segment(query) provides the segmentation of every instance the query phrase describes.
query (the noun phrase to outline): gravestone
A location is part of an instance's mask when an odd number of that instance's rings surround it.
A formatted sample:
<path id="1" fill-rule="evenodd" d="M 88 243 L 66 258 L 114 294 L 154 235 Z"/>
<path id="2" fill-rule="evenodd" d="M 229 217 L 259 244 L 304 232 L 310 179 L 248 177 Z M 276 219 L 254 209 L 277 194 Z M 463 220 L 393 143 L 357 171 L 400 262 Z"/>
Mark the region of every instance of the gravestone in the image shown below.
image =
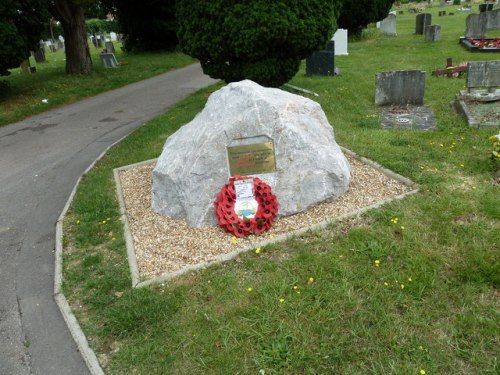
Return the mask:
<path id="1" fill-rule="evenodd" d="M 487 31 L 498 30 L 500 29 L 500 8 L 490 11 L 483 12 L 478 14 L 470 14 L 466 19 L 466 26 L 465 37 L 480 38 L 485 37 Z"/>
<path id="2" fill-rule="evenodd" d="M 381 21 L 380 22 L 380 30 L 382 34 L 387 35 L 396 35 L 396 15 L 392 14 L 389 14 L 386 18 Z"/>
<path id="3" fill-rule="evenodd" d="M 380 117 L 380 123 L 383 128 L 394 129 L 431 130 L 435 129 L 435 118 L 433 112 L 423 105 L 424 100 L 425 82 L 425 71 L 414 70 L 410 71 L 393 71 L 378 73 L 376 79 L 375 104 L 379 105 Z"/>
<path id="4" fill-rule="evenodd" d="M 27 60 L 22 61 L 20 65 L 21 73 L 22 74 L 29 74 L 33 71 L 31 71 L 30 63 L 29 59 L 25 59 Z"/>
<path id="5" fill-rule="evenodd" d="M 112 53 L 100 53 L 99 55 L 101 59 L 101 60 L 106 68 L 111 68 L 118 67 L 119 65 L 118 61 L 116 59 L 115 55 Z"/>
<path id="6" fill-rule="evenodd" d="M 101 48 L 103 47 L 103 43 L 102 36 L 100 34 L 95 37 L 96 41 L 96 48 Z"/>
<path id="7" fill-rule="evenodd" d="M 279 202 L 278 215 L 285 216 L 303 211 L 321 202 L 335 200 L 348 189 L 350 178 L 350 167 L 340 148 L 335 142 L 333 130 L 319 104 L 307 98 L 274 88 L 265 88 L 249 80 L 231 83 L 212 94 L 208 99 L 204 109 L 190 122 L 169 137 L 153 172 L 152 209 L 161 214 L 176 218 L 184 219 L 193 227 L 215 225 L 214 202 L 219 191 L 227 182 L 230 176 L 230 163 L 245 169 L 236 171 L 259 177 L 271 187 Z"/>
<path id="8" fill-rule="evenodd" d="M 40 63 L 44 63 L 46 62 L 45 49 L 45 44 L 43 40 L 40 40 L 39 43 L 39 47 L 37 50 L 33 51 L 33 56 L 35 60 L 35 63 L 39 64 Z"/>
<path id="9" fill-rule="evenodd" d="M 493 5 L 495 5 L 491 3 L 487 4 L 486 3 L 484 4 L 480 4 L 479 7 L 479 11 L 481 12 L 492 11 L 493 9 Z"/>
<path id="10" fill-rule="evenodd" d="M 422 105 L 423 103 L 425 87 L 425 71 L 415 70 L 409 70 L 405 71 L 391 71 L 378 73 L 376 76 L 376 84 L 375 105 L 405 105 L 409 104 L 416 105 Z"/>
<path id="11" fill-rule="evenodd" d="M 117 41 L 117 34 L 114 32 L 110 32 L 110 39 L 113 43 L 113 41 Z"/>
<path id="12" fill-rule="evenodd" d="M 346 29 L 337 29 L 333 36 L 331 40 L 334 41 L 334 45 L 335 55 L 348 55 L 348 30 Z"/>
<path id="13" fill-rule="evenodd" d="M 419 35 L 423 35 L 424 32 L 426 27 L 431 25 L 432 17 L 432 15 L 428 13 L 424 13 L 422 14 L 418 14 L 416 17 L 416 23 L 415 34 Z"/>
<path id="14" fill-rule="evenodd" d="M 91 41 L 95 48 L 97 48 L 97 40 L 95 36 L 93 35 L 90 36 Z"/>
<path id="15" fill-rule="evenodd" d="M 113 53 L 113 54 L 115 53 L 115 49 L 113 44 L 114 43 L 110 41 L 106 41 L 105 44 L 105 48 L 107 53 Z"/>
<path id="16" fill-rule="evenodd" d="M 430 42 L 439 41 L 441 38 L 441 26 L 439 25 L 430 25 L 432 26 L 428 26 L 425 30 L 425 41 Z"/>
<path id="17" fill-rule="evenodd" d="M 467 67 L 467 74 L 466 85 L 469 92 L 470 92 L 475 88 L 484 87 L 490 92 L 496 91 L 497 87 L 500 87 L 500 60 L 492 60 L 490 61 L 472 61 L 468 62 Z"/>
<path id="18" fill-rule="evenodd" d="M 335 68 L 334 64 L 335 54 L 335 41 L 329 41 L 325 50 L 319 51 L 315 51 L 310 57 L 306 59 L 306 75 L 314 75 L 331 76 L 335 75 Z"/>

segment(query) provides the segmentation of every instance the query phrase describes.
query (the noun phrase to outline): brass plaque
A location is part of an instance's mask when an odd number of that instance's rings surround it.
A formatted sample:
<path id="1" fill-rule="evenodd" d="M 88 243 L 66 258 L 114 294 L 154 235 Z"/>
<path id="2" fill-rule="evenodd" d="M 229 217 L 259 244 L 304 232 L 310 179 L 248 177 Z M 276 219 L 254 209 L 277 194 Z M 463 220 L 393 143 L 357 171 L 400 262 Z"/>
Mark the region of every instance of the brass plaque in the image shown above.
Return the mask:
<path id="1" fill-rule="evenodd" d="M 228 158 L 230 173 L 231 176 L 238 175 L 248 175 L 270 173 L 276 171 L 275 155 L 273 141 L 258 143 L 227 147 Z"/>

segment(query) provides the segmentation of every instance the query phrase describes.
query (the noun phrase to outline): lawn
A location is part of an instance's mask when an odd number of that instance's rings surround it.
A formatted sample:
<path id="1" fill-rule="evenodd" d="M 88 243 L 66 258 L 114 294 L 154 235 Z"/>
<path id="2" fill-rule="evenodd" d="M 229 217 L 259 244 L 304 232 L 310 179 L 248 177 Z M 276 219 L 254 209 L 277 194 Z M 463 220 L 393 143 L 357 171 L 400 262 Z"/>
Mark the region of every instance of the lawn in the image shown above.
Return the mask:
<path id="1" fill-rule="evenodd" d="M 499 188 L 492 179 L 499 164 L 490 159 L 492 147 L 488 139 L 499 130 L 469 128 L 448 104 L 465 84 L 465 78 L 431 77 L 431 71 L 445 66 L 448 56 L 456 63 L 498 59 L 498 54 L 471 54 L 457 43 L 465 28 L 466 13 L 456 12 L 456 5 L 444 8 L 456 15 L 437 18 L 438 6 L 428 9 L 442 28 L 442 41 L 429 43 L 420 35 L 413 35 L 415 14 L 397 15 L 397 37 L 381 36 L 375 28 L 367 29 L 362 40 L 349 43 L 349 55 L 335 58 L 342 75 L 331 77 L 306 77 L 304 66 L 290 83 L 318 93 L 320 97 L 310 97 L 320 103 L 334 129 L 338 143 L 420 184 L 421 192 L 346 221 L 241 255 L 235 260 L 185 275 L 166 284 L 132 290 L 112 172 L 113 168 L 157 157 L 167 137 L 197 114 L 217 85 L 200 91 L 143 126 L 109 152 L 83 179 L 65 221 L 63 289 L 106 374 L 499 374 L 499 346 L 500 216 Z M 430 132 L 384 130 L 379 126 L 374 99 L 375 74 L 383 70 L 418 69 L 427 71 L 425 102 L 435 113 L 438 130 Z"/>

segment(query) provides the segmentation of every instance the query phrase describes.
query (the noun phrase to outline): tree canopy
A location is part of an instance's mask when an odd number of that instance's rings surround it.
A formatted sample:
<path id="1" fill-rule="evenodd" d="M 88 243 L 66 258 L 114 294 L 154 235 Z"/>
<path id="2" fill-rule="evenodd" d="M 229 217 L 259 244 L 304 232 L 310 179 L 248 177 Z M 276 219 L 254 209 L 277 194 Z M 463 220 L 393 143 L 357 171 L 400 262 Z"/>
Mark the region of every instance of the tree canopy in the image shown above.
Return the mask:
<path id="1" fill-rule="evenodd" d="M 295 75 L 299 68 L 301 60 L 311 55 L 313 51 L 323 48 L 334 33 L 337 7 L 339 1 L 311 0 L 254 0 L 250 1 L 224 0 L 214 0 L 209 2 L 202 0 L 177 0 L 177 17 L 179 42 L 183 51 L 199 60 L 205 73 L 214 78 L 220 78 L 227 82 L 249 79 L 265 86 L 279 86 L 285 83 Z"/>
<path id="2" fill-rule="evenodd" d="M 150 51 L 169 50 L 175 48 L 178 42 L 176 32 L 175 9 L 175 0 L 115 0 L 114 3 L 120 32 L 125 35 L 125 48 L 130 51 Z"/>
<path id="3" fill-rule="evenodd" d="M 348 29 L 350 35 L 360 35 L 363 28 L 365 28 L 370 23 L 380 21 L 386 17 L 392 6 L 395 1 L 393 0 L 359 0 L 355 1 L 349 0 L 343 0 L 338 19 L 337 18 L 337 23 L 340 28 Z"/>
<path id="4" fill-rule="evenodd" d="M 9 69 L 19 67 L 20 63 L 29 57 L 31 51 L 39 48 L 39 43 L 44 27 L 49 18 L 47 11 L 47 2 L 43 0 L 2 0 L 0 3 L 0 34 L 2 38 L 2 42 L 0 45 L 0 75 L 10 75 Z"/>

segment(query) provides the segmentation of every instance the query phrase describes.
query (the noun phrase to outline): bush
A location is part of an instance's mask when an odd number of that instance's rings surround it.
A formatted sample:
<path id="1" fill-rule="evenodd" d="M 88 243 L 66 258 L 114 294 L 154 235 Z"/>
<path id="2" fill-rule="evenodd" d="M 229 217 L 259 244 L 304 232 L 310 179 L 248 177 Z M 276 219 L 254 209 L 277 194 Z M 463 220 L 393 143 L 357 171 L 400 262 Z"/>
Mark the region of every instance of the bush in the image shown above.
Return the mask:
<path id="1" fill-rule="evenodd" d="M 214 78 L 220 78 L 227 82 L 249 79 L 265 86 L 279 86 L 290 80 L 298 71 L 301 60 L 310 56 L 315 50 L 323 49 L 335 30 L 335 18 L 337 2 L 320 0 L 278 0 L 270 1 L 256 0 L 252 1 L 216 0 L 208 2 L 201 0 L 177 0 L 177 11 L 178 33 L 180 45 L 183 51 L 199 60 L 205 73 Z"/>
<path id="2" fill-rule="evenodd" d="M 461 0 L 453 0 L 453 5 L 461 5 Z"/>
<path id="3" fill-rule="evenodd" d="M 29 57 L 30 51 L 38 48 L 39 41 L 43 30 L 43 22 L 48 19 L 47 6 L 46 2 L 42 0 L 31 0 L 22 2 L 11 0 L 2 0 L 0 3 L 0 33 L 2 40 L 0 44 L 0 75 L 10 75 L 9 69 L 18 67 L 21 62 Z"/>

